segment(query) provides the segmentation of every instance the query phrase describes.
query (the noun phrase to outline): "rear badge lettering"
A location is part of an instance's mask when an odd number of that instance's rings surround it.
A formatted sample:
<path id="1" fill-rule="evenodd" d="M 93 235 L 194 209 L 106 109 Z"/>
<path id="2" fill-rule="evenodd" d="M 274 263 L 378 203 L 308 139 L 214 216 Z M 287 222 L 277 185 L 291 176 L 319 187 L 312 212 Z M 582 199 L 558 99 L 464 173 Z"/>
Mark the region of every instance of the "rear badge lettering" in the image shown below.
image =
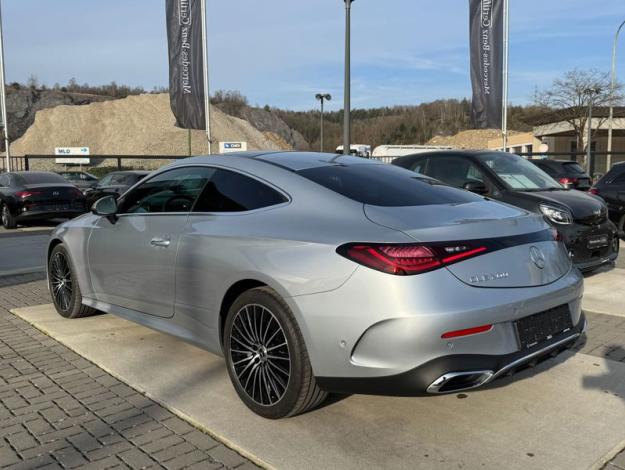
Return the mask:
<path id="1" fill-rule="evenodd" d="M 499 280 L 509 278 L 510 276 L 509 272 L 502 272 L 500 273 L 494 273 L 474 275 L 469 278 L 469 281 L 474 284 L 487 282 Z"/>

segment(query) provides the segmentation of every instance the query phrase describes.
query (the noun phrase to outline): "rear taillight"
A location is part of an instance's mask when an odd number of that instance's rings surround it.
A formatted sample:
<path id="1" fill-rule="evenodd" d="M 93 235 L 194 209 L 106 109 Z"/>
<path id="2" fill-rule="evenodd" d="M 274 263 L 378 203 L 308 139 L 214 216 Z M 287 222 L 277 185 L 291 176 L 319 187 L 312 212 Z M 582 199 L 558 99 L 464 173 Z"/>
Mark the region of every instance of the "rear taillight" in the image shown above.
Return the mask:
<path id="1" fill-rule="evenodd" d="M 600 192 L 598 188 L 592 187 L 589 189 L 589 193 L 595 195 L 599 196 L 600 194 Z"/>
<path id="2" fill-rule="evenodd" d="M 32 191 L 21 191 L 16 193 L 16 196 L 21 199 L 27 199 L 33 196 L 40 195 L 41 193 L 42 192 Z"/>
<path id="3" fill-rule="evenodd" d="M 84 194 L 77 188 L 72 188 L 71 191 L 71 196 L 76 198 L 80 198 L 84 196 Z"/>
<path id="4" fill-rule="evenodd" d="M 484 246 L 478 247 L 461 244 L 453 244 L 441 246 L 413 245 L 348 244 L 338 248 L 337 252 L 343 256 L 364 266 L 383 272 L 401 276 L 418 274 L 434 270 L 478 255 L 488 251 Z"/>
<path id="5" fill-rule="evenodd" d="M 578 180 L 577 178 L 569 177 L 563 177 L 559 179 L 559 181 L 560 183 L 565 185 L 568 184 L 575 184 L 579 181 Z"/>
<path id="6" fill-rule="evenodd" d="M 494 328 L 492 324 L 487 324 L 489 325 L 484 325 L 465 329 L 453 331 L 445 333 L 440 337 L 443 339 L 449 339 L 473 335 L 490 331 Z"/>

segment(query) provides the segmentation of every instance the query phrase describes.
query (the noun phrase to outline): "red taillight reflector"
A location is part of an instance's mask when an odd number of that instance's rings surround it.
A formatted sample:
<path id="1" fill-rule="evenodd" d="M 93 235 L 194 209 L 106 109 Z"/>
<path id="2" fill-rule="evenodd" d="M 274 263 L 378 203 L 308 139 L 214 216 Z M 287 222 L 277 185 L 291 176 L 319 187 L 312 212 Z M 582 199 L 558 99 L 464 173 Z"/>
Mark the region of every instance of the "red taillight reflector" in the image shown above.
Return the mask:
<path id="1" fill-rule="evenodd" d="M 589 189 L 589 193 L 595 195 L 599 196 L 600 194 L 600 193 L 599 189 L 593 187 Z"/>
<path id="2" fill-rule="evenodd" d="M 466 259 L 487 251 L 486 247 L 475 248 L 464 245 L 437 246 L 417 245 L 389 245 L 349 244 L 338 248 L 338 253 L 355 262 L 376 270 L 395 275 L 413 275 L 437 269 L 446 265 Z"/>
<path id="3" fill-rule="evenodd" d="M 441 265 L 441 263 L 436 257 L 432 250 L 424 246 L 415 246 L 389 245 L 385 246 L 361 245 L 356 245 L 348 248 L 345 255 L 349 258 L 364 265 L 377 270 L 392 274 L 401 275 L 413 274 L 433 269 Z"/>
<path id="4" fill-rule="evenodd" d="M 477 255 L 478 254 L 487 251 L 487 247 L 480 247 L 475 249 L 474 249 L 460 253 L 444 258 L 442 259 L 443 263 L 447 264 Z"/>
<path id="5" fill-rule="evenodd" d="M 493 329 L 493 324 L 488 324 L 490 325 L 485 325 L 459 330 L 454 331 L 445 333 L 440 337 L 443 339 L 448 339 L 455 338 L 477 334 L 487 332 Z"/>
<path id="6" fill-rule="evenodd" d="M 578 182 L 577 178 L 569 177 L 563 177 L 559 179 L 559 182 L 562 184 L 574 184 Z"/>
<path id="7" fill-rule="evenodd" d="M 33 191 L 21 191 L 16 193 L 16 196 L 22 199 L 26 199 L 31 197 L 34 196 L 41 194 L 41 192 Z"/>

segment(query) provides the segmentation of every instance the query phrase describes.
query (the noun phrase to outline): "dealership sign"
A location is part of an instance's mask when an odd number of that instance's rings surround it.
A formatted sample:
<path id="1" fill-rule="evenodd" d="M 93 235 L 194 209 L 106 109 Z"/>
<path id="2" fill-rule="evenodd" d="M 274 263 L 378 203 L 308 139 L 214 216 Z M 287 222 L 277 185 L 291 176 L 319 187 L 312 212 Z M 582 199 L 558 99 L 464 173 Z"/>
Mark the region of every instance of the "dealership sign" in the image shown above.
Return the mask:
<path id="1" fill-rule="evenodd" d="M 55 147 L 56 164 L 90 164 L 90 151 L 89 147 Z"/>
<path id="2" fill-rule="evenodd" d="M 247 142 L 220 142 L 220 153 L 227 153 L 247 151 Z"/>

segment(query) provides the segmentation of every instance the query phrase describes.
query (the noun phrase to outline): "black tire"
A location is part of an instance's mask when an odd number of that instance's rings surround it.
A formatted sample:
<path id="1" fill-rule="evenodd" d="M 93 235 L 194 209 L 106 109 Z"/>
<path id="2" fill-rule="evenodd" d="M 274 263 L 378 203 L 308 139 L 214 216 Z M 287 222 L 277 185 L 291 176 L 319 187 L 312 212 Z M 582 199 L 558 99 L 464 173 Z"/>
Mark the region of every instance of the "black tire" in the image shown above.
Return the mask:
<path id="1" fill-rule="evenodd" d="M 63 244 L 59 244 L 52 249 L 48 261 L 48 278 L 49 288 L 57 313 L 63 317 L 72 319 L 86 317 L 95 314 L 97 311 L 82 304 L 82 297 L 76 274 L 69 253 Z"/>
<path id="2" fill-rule="evenodd" d="M 255 413 L 265 418 L 276 419 L 298 415 L 320 405 L 328 395 L 317 386 L 303 338 L 293 314 L 284 300 L 272 289 L 264 287 L 246 291 L 232 304 L 227 316 L 224 331 L 224 347 L 227 366 L 231 380 L 241 400 Z M 258 379 L 258 388 L 254 385 Z"/>
<path id="3" fill-rule="evenodd" d="M 17 228 L 17 223 L 16 218 L 12 215 L 10 210 L 7 204 L 3 202 L 0 212 L 3 227 L 6 229 L 13 229 Z"/>

